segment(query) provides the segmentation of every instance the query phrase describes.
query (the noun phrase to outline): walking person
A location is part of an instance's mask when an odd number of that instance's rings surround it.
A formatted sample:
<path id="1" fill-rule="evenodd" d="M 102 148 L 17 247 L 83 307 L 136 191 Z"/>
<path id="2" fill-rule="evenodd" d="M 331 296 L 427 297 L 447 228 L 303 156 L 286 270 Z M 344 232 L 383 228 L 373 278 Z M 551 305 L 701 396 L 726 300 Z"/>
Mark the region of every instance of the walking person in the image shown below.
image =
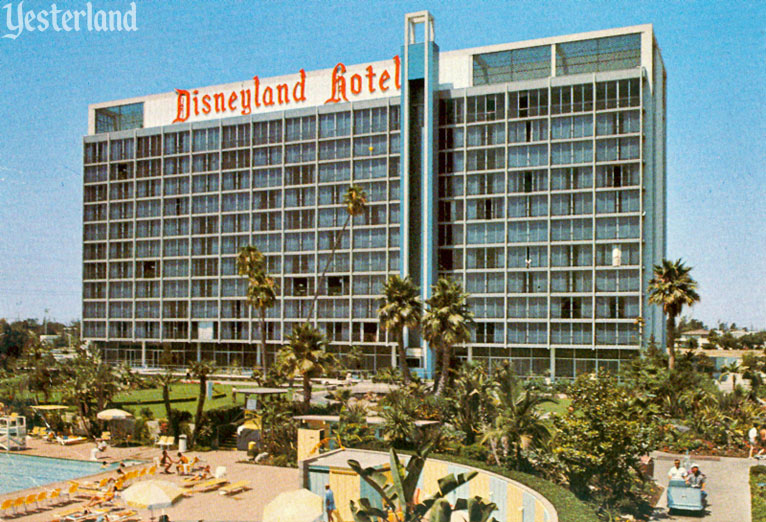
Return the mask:
<path id="1" fill-rule="evenodd" d="M 749 458 L 753 458 L 753 454 L 756 447 L 758 443 L 758 428 L 754 422 L 753 425 L 748 432 L 749 448 Z"/>
<path id="2" fill-rule="evenodd" d="M 336 508 L 335 503 L 334 494 L 328 483 L 325 487 L 326 490 L 324 500 L 325 508 L 327 515 L 327 522 L 334 522 L 334 512 Z"/>

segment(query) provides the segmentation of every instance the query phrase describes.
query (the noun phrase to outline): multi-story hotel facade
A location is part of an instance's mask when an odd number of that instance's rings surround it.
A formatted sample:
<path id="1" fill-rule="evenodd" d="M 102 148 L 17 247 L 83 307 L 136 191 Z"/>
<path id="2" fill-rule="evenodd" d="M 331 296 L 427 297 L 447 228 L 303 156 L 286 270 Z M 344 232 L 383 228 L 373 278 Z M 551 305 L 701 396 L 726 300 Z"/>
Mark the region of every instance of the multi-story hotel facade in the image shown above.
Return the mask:
<path id="1" fill-rule="evenodd" d="M 568 378 L 599 368 L 615 369 L 638 354 L 651 337 L 663 342 L 662 311 L 648 304 L 646 287 L 654 264 L 664 258 L 666 238 L 665 119 L 665 71 L 651 24 L 448 52 L 435 45 L 432 15 L 423 12 L 406 15 L 404 44 L 391 46 L 388 60 L 264 78 L 210 87 L 182 87 L 170 92 L 89 106 L 89 134 L 84 137 L 83 338 L 102 347 L 109 360 L 154 367 L 168 345 L 179 363 L 211 358 L 220 366 L 254 366 L 260 342 L 259 315 L 245 304 L 246 280 L 236 274 L 236 255 L 247 244 L 260 248 L 281 291 L 275 306 L 268 310 L 266 364 L 270 364 L 295 325 L 307 319 L 315 291 L 320 295 L 310 320 L 326 333 L 336 354 L 360 347 L 366 369 L 395 365 L 394 339 L 377 325 L 382 284 L 392 274 L 411 276 L 427 299 L 436 280 L 444 275 L 462 283 L 477 323 L 470 343 L 456 348 L 456 356 L 494 364 L 510 359 L 519 374 Z M 320 277 L 347 217 L 342 198 L 351 183 L 363 187 L 369 200 L 364 215 L 353 218 L 341 238 L 325 279 Z M 415 331 L 407 337 L 409 365 L 430 376 L 434 357 Z"/>

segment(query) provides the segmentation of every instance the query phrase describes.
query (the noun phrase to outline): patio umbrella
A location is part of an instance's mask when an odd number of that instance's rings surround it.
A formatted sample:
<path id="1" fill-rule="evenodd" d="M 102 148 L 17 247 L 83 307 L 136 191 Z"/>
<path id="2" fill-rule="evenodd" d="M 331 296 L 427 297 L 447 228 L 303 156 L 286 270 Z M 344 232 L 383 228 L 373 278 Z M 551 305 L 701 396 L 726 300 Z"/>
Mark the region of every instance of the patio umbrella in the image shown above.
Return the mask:
<path id="1" fill-rule="evenodd" d="M 122 492 L 122 499 L 129 505 L 133 507 L 148 509 L 151 511 L 151 518 L 154 518 L 154 510 L 169 507 L 177 501 L 183 496 L 184 492 L 174 484 L 170 482 L 161 480 L 149 480 L 139 482 L 129 487 Z"/>
<path id="2" fill-rule="evenodd" d="M 306 489 L 296 490 L 282 493 L 266 505 L 263 512 L 262 522 L 320 522 L 323 518 L 323 499 L 318 495 Z"/>
<path id="3" fill-rule="evenodd" d="M 133 416 L 132 414 L 126 411 L 118 409 L 108 409 L 97 413 L 97 419 L 106 421 L 117 420 L 132 418 Z"/>

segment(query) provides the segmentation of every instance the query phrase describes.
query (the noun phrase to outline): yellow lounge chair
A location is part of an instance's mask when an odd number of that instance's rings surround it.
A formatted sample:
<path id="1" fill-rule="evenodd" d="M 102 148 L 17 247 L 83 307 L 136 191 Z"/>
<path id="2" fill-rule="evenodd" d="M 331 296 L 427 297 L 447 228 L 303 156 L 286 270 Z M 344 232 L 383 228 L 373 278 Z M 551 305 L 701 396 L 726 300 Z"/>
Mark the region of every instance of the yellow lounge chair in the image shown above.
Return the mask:
<path id="1" fill-rule="evenodd" d="M 7 515 L 9 511 L 13 508 L 14 500 L 16 500 L 12 498 L 8 498 L 3 501 L 0 505 L 0 509 L 4 515 Z"/>
<path id="2" fill-rule="evenodd" d="M 14 513 L 18 513 L 23 506 L 24 508 L 25 502 L 25 498 L 26 497 L 22 496 L 15 499 L 14 500 L 13 507 Z"/>
<path id="3" fill-rule="evenodd" d="M 63 438 L 58 438 L 58 441 L 61 445 L 66 446 L 78 444 L 86 441 L 88 440 L 84 437 L 70 437 L 65 439 Z"/>
<path id="4" fill-rule="evenodd" d="M 104 441 L 110 441 L 111 439 L 111 435 L 110 431 L 103 431 L 99 440 Z"/>
<path id="5" fill-rule="evenodd" d="M 213 491 L 221 487 L 229 482 L 228 480 L 224 479 L 213 479 L 199 485 L 193 492 L 208 492 Z"/>
<path id="6" fill-rule="evenodd" d="M 137 512 L 133 510 L 126 510 L 122 511 L 119 511 L 112 514 L 109 517 L 110 522 L 124 522 L 128 520 L 137 519 Z"/>
<path id="7" fill-rule="evenodd" d="M 70 487 L 66 490 L 65 494 L 67 495 L 68 500 L 72 500 L 73 496 L 79 490 L 80 486 L 80 484 L 76 482 L 70 482 Z"/>
<path id="8" fill-rule="evenodd" d="M 75 507 L 61 512 L 55 513 L 52 516 L 52 520 L 61 520 L 72 515 L 83 512 L 83 508 L 79 507 Z"/>
<path id="9" fill-rule="evenodd" d="M 49 504 L 53 504 L 54 502 L 55 501 L 59 501 L 54 503 L 56 503 L 60 502 L 61 500 L 61 488 L 54 488 L 50 493 L 50 494 L 48 498 Z"/>
<path id="10" fill-rule="evenodd" d="M 48 499 L 48 492 L 49 491 L 45 490 L 40 492 L 37 495 L 37 505 L 39 509 L 42 505 L 42 503 Z"/>
<path id="11" fill-rule="evenodd" d="M 36 505 L 37 501 L 37 493 L 27 495 L 24 499 L 24 503 L 25 511 L 29 511 L 31 505 L 35 503 L 35 508 L 36 510 L 38 506 Z"/>
<path id="12" fill-rule="evenodd" d="M 250 489 L 250 480 L 243 480 L 231 484 L 221 488 L 219 492 L 222 495 L 231 495 L 245 491 Z"/>

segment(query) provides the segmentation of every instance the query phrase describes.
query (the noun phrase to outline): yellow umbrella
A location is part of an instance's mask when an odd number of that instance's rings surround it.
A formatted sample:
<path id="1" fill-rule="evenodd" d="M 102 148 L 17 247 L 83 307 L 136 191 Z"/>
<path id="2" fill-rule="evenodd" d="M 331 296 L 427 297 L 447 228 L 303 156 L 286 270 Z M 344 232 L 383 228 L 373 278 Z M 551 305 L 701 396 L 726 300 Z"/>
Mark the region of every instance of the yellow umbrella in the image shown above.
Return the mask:
<path id="1" fill-rule="evenodd" d="M 183 496 L 184 492 L 174 484 L 170 482 L 161 480 L 148 480 L 139 482 L 129 487 L 122 492 L 122 499 L 129 505 L 135 507 L 149 509 L 152 513 L 152 519 L 154 510 L 169 507 L 177 501 Z"/>
<path id="2" fill-rule="evenodd" d="M 301 489 L 293 491 L 282 493 L 266 505 L 263 512 L 262 522 L 318 522 L 323 520 L 323 498 L 306 489 Z"/>
<path id="3" fill-rule="evenodd" d="M 107 421 L 123 419 L 132 418 L 133 416 L 132 414 L 126 411 L 118 409 L 108 409 L 98 413 L 97 416 L 98 419 Z"/>

